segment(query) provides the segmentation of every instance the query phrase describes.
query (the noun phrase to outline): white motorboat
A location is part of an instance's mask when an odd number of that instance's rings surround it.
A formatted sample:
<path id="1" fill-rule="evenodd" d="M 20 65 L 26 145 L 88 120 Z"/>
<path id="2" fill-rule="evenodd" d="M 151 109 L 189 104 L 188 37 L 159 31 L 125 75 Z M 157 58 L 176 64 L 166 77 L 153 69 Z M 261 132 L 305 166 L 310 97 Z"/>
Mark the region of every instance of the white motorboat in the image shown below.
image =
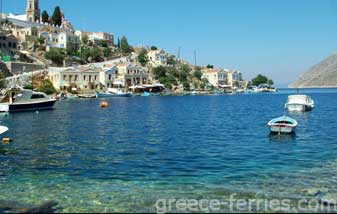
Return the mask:
<path id="1" fill-rule="evenodd" d="M 271 120 L 268 124 L 272 133 L 276 133 L 280 134 L 284 133 L 286 134 L 290 134 L 294 132 L 298 124 L 297 121 L 291 118 L 286 116 L 282 116 Z"/>
<path id="2" fill-rule="evenodd" d="M 13 89 L 9 89 L 3 99 L 1 100 L 0 105 L 0 112 L 10 112 L 23 111 L 36 110 L 49 109 L 53 108 L 54 105 L 56 101 L 57 100 L 50 97 L 49 97 L 44 93 L 20 88 L 17 88 Z"/>
<path id="3" fill-rule="evenodd" d="M 308 111 L 313 109 L 314 107 L 314 102 L 309 96 L 305 95 L 292 95 L 288 96 L 288 99 L 285 105 L 285 108 L 289 111 Z"/>

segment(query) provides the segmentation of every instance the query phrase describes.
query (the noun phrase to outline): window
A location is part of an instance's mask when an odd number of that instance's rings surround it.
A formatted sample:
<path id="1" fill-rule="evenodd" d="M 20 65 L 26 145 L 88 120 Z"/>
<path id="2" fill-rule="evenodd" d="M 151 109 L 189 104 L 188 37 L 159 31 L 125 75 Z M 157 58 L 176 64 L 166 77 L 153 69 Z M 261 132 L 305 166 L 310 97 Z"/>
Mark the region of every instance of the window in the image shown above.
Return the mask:
<path id="1" fill-rule="evenodd" d="M 109 78 L 107 79 L 111 80 L 111 76 L 112 78 L 111 74 L 109 74 Z"/>
<path id="2" fill-rule="evenodd" d="M 66 78 L 66 75 L 63 75 L 63 79 L 65 82 Z"/>
<path id="3" fill-rule="evenodd" d="M 91 75 L 89 75 L 89 82 L 91 82 Z"/>
<path id="4" fill-rule="evenodd" d="M 74 80 L 77 81 L 78 77 L 78 75 L 75 75 L 75 76 Z"/>
<path id="5" fill-rule="evenodd" d="M 42 94 L 33 94 L 31 97 L 31 99 L 39 99 L 44 98 L 46 97 Z"/>
<path id="6" fill-rule="evenodd" d="M 95 74 L 94 79 L 97 80 L 97 75 L 96 76 Z"/>
<path id="7" fill-rule="evenodd" d="M 83 78 L 83 80 L 86 80 L 86 75 L 84 75 Z"/>
<path id="8" fill-rule="evenodd" d="M 69 75 L 69 81 L 73 80 L 72 79 L 72 75 Z"/>

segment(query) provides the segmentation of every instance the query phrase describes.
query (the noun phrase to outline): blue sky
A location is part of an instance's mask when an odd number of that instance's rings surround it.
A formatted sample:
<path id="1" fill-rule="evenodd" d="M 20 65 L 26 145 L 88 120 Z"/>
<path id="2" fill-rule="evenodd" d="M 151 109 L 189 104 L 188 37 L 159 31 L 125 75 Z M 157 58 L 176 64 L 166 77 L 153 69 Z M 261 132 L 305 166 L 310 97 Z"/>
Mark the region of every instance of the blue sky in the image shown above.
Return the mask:
<path id="1" fill-rule="evenodd" d="M 279 86 L 283 86 L 297 79 L 302 72 L 326 57 L 337 51 L 337 0 L 197 0 L 169 0 L 165 1 L 151 0 L 131 0 L 127 1 L 115 0 L 40 0 L 41 10 L 45 9 L 51 14 L 55 5 L 60 5 L 69 20 L 79 29 L 94 31 L 105 31 L 114 33 L 116 37 L 126 35 L 130 43 L 134 45 L 156 45 L 176 54 L 181 46 L 181 56 L 193 63 L 193 50 L 197 51 L 198 64 L 213 64 L 217 67 L 230 68 L 241 70 L 245 78 L 249 79 L 260 73 L 264 74 L 272 78 Z M 4 12 L 24 13 L 26 5 L 26 0 L 3 0 Z"/>

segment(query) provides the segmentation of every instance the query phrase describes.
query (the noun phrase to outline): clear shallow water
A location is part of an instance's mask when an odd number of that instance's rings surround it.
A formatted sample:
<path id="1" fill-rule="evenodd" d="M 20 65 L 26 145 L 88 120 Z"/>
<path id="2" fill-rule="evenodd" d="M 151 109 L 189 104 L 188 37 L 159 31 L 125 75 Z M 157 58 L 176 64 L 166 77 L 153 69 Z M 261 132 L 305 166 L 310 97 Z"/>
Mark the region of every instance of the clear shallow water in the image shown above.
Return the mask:
<path id="1" fill-rule="evenodd" d="M 154 202 L 160 198 L 218 198 L 234 193 L 240 193 L 248 197 L 305 197 L 303 190 L 309 188 L 328 188 L 332 191 L 337 188 L 337 125 L 336 121 L 337 89 L 299 91 L 309 95 L 316 101 L 316 107 L 312 112 L 287 114 L 300 122 L 295 137 L 285 137 L 269 136 L 267 122 L 271 119 L 285 114 L 283 107 L 289 92 L 285 90 L 277 94 L 250 94 L 215 96 L 155 97 L 142 97 L 114 99 L 109 100 L 110 106 L 107 110 L 99 108 L 101 100 L 72 100 L 57 102 L 55 110 L 49 111 L 18 113 L 0 117 L 1 124 L 8 126 L 10 130 L 6 135 L 15 140 L 9 145 L 0 145 L 0 200 L 3 199 L 36 204 L 46 200 L 57 200 L 65 212 L 154 211 Z"/>

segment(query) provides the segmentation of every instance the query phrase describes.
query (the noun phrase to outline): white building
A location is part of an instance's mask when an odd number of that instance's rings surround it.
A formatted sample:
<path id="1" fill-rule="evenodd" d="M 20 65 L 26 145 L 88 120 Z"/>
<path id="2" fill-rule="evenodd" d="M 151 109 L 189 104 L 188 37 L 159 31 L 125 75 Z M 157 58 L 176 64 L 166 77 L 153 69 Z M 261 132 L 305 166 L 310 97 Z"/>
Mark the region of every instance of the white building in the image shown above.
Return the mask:
<path id="1" fill-rule="evenodd" d="M 63 68 L 49 68 L 49 78 L 53 84 L 56 89 L 63 91 L 93 91 L 101 89 L 100 76 L 101 69 L 95 67 L 95 66 L 90 65 L 88 66 L 75 67 Z"/>
<path id="2" fill-rule="evenodd" d="M 106 90 L 108 88 L 112 88 L 114 84 L 114 82 L 117 78 L 118 70 L 117 66 L 105 66 L 101 72 L 100 73 L 100 82 Z"/>
<path id="3" fill-rule="evenodd" d="M 230 70 L 229 71 L 228 69 L 227 74 L 228 85 L 231 85 L 232 87 L 236 84 L 238 84 L 243 81 L 242 74 L 240 71 Z"/>
<path id="4" fill-rule="evenodd" d="M 78 48 L 80 47 L 80 41 L 79 37 L 71 33 L 67 32 L 56 33 L 40 32 L 40 37 L 45 39 L 46 41 L 46 46 L 49 48 L 60 48 L 65 49 L 72 45 L 73 47 Z"/>
<path id="5" fill-rule="evenodd" d="M 90 41 L 94 44 L 98 45 L 101 44 L 102 41 L 106 41 L 109 47 L 110 46 L 114 46 L 114 35 L 110 33 L 102 32 L 92 32 L 76 31 L 75 34 L 76 35 L 82 40 L 82 38 L 85 34 L 87 36 L 89 41 Z"/>
<path id="6" fill-rule="evenodd" d="M 118 68 L 117 81 L 121 82 L 122 83 L 124 87 L 128 87 L 132 86 L 141 85 L 148 83 L 148 80 L 149 76 L 146 70 L 142 67 L 137 65 L 129 64 L 120 64 L 116 67 Z"/>
<path id="7" fill-rule="evenodd" d="M 208 80 L 209 84 L 215 87 L 226 87 L 227 85 L 227 73 L 225 70 L 221 69 L 207 69 L 203 71 L 202 79 L 205 78 Z"/>
<path id="8" fill-rule="evenodd" d="M 149 64 L 154 67 L 161 66 L 165 66 L 167 65 L 168 55 L 164 50 L 150 50 L 147 55 L 149 60 Z"/>

